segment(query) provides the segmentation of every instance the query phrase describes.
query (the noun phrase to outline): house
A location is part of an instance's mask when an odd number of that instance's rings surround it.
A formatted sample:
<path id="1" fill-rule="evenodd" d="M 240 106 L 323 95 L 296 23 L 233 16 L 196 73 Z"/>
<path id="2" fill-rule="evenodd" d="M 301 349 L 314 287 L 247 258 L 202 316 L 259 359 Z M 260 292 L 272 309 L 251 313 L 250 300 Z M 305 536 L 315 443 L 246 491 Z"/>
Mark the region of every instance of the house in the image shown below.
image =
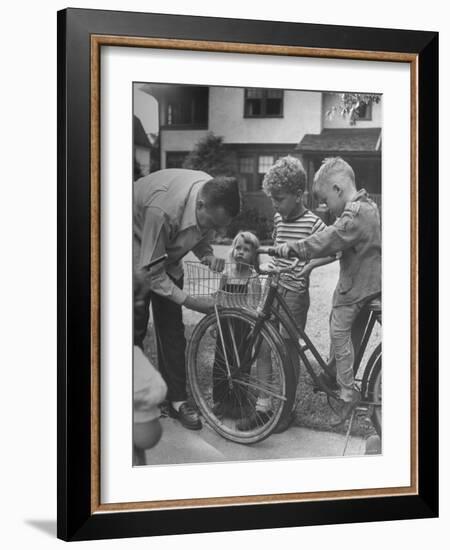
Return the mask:
<path id="1" fill-rule="evenodd" d="M 136 177 L 147 175 L 150 171 L 151 157 L 151 143 L 145 131 L 141 121 L 135 114 L 133 117 L 133 132 L 134 154 L 134 168 Z"/>
<path id="2" fill-rule="evenodd" d="M 308 182 L 305 199 L 308 207 L 317 207 L 311 190 L 314 174 L 325 157 L 340 155 L 354 167 L 358 185 L 363 186 L 380 202 L 381 188 L 381 103 L 362 104 L 354 125 L 339 115 L 330 118 L 326 115 L 339 102 L 340 94 L 329 92 L 305 91 L 274 89 L 158 84 L 141 84 L 141 90 L 153 96 L 158 103 L 161 168 L 181 167 L 187 155 L 199 140 L 211 132 L 222 138 L 240 182 L 242 192 L 247 201 L 267 215 L 271 214 L 270 202 L 261 190 L 262 181 L 265 173 L 278 158 L 289 154 L 299 157 L 307 170 Z"/>

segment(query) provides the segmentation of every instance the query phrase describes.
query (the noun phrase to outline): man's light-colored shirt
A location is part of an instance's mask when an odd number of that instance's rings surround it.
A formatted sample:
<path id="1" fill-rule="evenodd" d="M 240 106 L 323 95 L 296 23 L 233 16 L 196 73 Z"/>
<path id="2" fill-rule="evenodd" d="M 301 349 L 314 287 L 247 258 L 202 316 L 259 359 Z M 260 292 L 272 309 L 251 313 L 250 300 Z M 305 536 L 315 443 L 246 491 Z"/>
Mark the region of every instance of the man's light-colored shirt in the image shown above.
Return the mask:
<path id="1" fill-rule="evenodd" d="M 152 260 L 168 253 L 168 260 L 150 269 L 152 291 L 182 305 L 188 294 L 175 285 L 171 278 L 178 280 L 183 276 L 182 259 L 191 249 L 200 260 L 213 252 L 210 242 L 216 233 L 212 230 L 203 230 L 197 225 L 196 206 L 199 193 L 204 184 L 212 178 L 206 172 L 183 169 L 166 169 L 145 176 L 134 183 L 133 229 L 134 240 L 133 245 L 134 264 L 135 268 L 146 268 Z"/>

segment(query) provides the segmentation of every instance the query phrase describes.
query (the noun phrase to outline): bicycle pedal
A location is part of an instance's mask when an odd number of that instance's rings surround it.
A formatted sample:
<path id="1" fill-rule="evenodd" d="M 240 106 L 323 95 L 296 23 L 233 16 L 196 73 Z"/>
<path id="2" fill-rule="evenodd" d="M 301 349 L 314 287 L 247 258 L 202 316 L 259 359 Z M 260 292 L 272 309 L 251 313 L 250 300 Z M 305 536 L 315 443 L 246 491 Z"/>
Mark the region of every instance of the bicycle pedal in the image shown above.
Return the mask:
<path id="1" fill-rule="evenodd" d="M 327 393 L 324 389 L 317 385 L 311 384 L 310 385 L 314 394 L 321 393 L 327 395 Z"/>

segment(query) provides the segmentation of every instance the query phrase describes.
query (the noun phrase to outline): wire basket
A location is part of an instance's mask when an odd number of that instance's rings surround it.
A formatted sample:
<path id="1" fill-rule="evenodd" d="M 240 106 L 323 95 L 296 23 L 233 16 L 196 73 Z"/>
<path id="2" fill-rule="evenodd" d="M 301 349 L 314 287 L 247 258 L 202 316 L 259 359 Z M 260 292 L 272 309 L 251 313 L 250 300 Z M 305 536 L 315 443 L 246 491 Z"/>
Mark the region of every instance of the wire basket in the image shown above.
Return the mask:
<path id="1" fill-rule="evenodd" d="M 236 264 L 232 263 L 226 263 L 223 271 L 219 273 L 213 271 L 207 266 L 199 262 L 185 262 L 185 266 L 186 274 L 185 278 L 184 289 L 192 297 L 211 296 L 214 300 L 216 305 L 223 307 L 234 308 L 243 308 L 255 310 L 261 302 L 265 294 L 265 279 L 261 278 L 252 266 L 241 264 L 241 269 L 236 269 Z"/>

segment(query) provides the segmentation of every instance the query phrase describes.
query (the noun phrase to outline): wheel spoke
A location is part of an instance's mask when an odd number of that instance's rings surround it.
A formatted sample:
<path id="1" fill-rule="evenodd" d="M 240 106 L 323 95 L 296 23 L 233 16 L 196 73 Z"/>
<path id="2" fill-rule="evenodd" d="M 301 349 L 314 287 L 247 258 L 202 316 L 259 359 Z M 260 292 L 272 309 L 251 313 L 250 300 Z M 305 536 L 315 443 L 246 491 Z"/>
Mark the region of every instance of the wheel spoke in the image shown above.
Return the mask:
<path id="1" fill-rule="evenodd" d="M 277 399 L 284 401 L 288 400 L 283 394 L 277 393 L 256 379 L 256 381 L 248 382 L 240 378 L 233 378 L 233 382 L 239 385 L 252 388 Z"/>
<path id="2" fill-rule="evenodd" d="M 236 340 L 233 327 L 230 323 L 230 320 L 228 320 L 229 329 L 233 347 L 234 355 L 235 353 L 236 364 L 239 369 L 240 367 L 240 359 L 238 350 L 236 344 Z"/>

